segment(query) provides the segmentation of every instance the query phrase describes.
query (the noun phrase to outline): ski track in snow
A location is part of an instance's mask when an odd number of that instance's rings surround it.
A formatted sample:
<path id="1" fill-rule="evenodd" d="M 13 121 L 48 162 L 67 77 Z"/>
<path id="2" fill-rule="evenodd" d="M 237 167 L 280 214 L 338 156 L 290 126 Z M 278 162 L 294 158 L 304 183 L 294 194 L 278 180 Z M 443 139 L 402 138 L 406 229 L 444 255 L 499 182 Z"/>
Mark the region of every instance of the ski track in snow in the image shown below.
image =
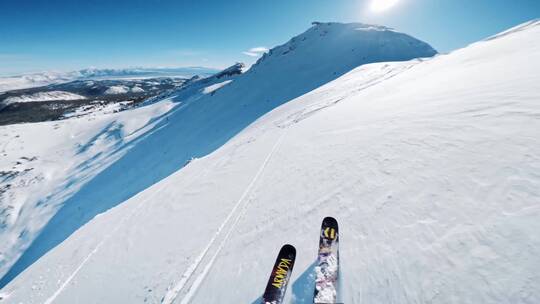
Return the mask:
<path id="1" fill-rule="evenodd" d="M 540 303 L 539 275 L 540 187 L 540 143 L 537 135 L 540 123 L 537 83 L 540 77 L 537 59 L 540 53 L 539 27 L 520 31 L 423 62 L 383 63 L 360 67 L 330 83 L 272 110 L 210 155 L 177 174 L 171 175 L 93 220 L 22 273 L 5 290 L 6 303 L 190 303 L 258 303 L 276 249 L 285 239 L 300 250 L 285 303 L 313 303 L 313 255 L 318 247 L 311 237 L 322 216 L 333 215 L 343 224 L 342 245 L 337 300 L 348 303 Z M 170 125 L 158 127 L 171 133 L 162 143 L 175 142 L 182 133 Z M 229 91 L 248 87 L 234 82 L 215 95 L 219 98 Z"/>
<path id="2" fill-rule="evenodd" d="M 165 296 L 162 298 L 161 303 L 171 303 L 175 300 L 179 293 L 183 288 L 186 283 L 191 277 L 211 247 L 213 243 L 219 234 L 220 230 L 224 227 L 225 222 L 218 228 L 217 232 L 208 244 L 203 250 L 193 263 L 189 266 L 181 277 L 181 279 L 174 287 L 169 289 Z M 205 172 L 204 177 L 210 170 L 207 169 L 206 174 Z"/>
<path id="3" fill-rule="evenodd" d="M 139 215 L 143 208 L 152 198 L 147 198 L 140 204 L 130 213 L 122 218 L 112 232 L 103 238 L 94 248 L 82 261 L 72 273 L 68 277 L 54 293 L 43 304 L 51 304 L 62 292 L 77 275 L 80 271 L 87 263 L 111 237 L 115 235 L 116 233 L 123 225 L 126 222 L 130 219 Z M 205 179 L 204 178 L 211 170 L 215 165 L 208 167 L 204 170 L 188 184 L 191 185 L 201 178 Z M 159 192 L 166 188 L 166 185 L 163 185 L 156 191 Z M 217 165 L 222 162 L 218 162 L 215 164 Z"/>
<path id="4" fill-rule="evenodd" d="M 88 173 L 88 179 L 80 182 L 81 191 L 68 191 L 63 188 L 63 179 L 81 173 L 64 165 L 64 160 L 81 159 L 86 162 L 85 158 L 114 149 L 114 147 L 105 147 L 82 155 L 77 153 L 75 158 L 67 152 L 46 166 L 51 170 L 64 170 L 51 176 L 59 177 L 49 182 L 48 188 L 30 198 L 26 198 L 26 189 L 19 192 L 9 190 L 18 201 L 18 206 L 26 207 L 16 225 L 10 225 L 7 233 L 14 242 L 6 245 L 6 262 L 0 261 L 0 273 L 6 274 L 17 261 L 22 261 L 11 273 L 16 277 L 46 252 L 34 251 L 38 244 L 47 244 L 48 250 L 59 244 L 55 241 L 49 242 L 49 237 L 56 233 L 45 233 L 39 237 L 42 227 L 54 227 L 47 224 L 51 217 L 40 215 L 44 213 L 56 216 L 57 210 L 50 206 L 58 206 L 68 199 L 78 202 L 82 202 L 77 195 L 108 178 L 108 174 L 119 175 L 112 184 L 108 182 L 110 194 L 116 193 L 113 184 L 124 187 L 127 193 L 134 195 L 153 185 L 155 181 L 163 179 L 180 169 L 187 160 L 178 155 L 201 156 L 215 150 L 267 112 L 289 101 L 312 91 L 361 65 L 377 62 L 406 61 L 415 58 L 432 56 L 437 53 L 431 46 L 413 37 L 385 28 L 361 24 L 317 23 L 305 32 L 274 48 L 244 74 L 237 75 L 242 66 L 236 65 L 207 79 L 195 80 L 187 87 L 169 95 L 158 96 L 145 103 L 149 105 L 161 101 L 181 103 L 169 116 L 173 121 L 156 126 L 153 133 L 130 145 L 133 149 L 109 163 L 96 157 L 95 167 L 74 167 Z M 34 129 L 29 129 L 21 140 L 21 148 L 35 148 L 41 160 L 57 154 L 58 148 L 71 145 L 74 141 L 61 136 L 47 149 L 27 143 L 35 140 Z M 145 106 L 135 110 L 116 115 L 123 121 L 138 121 L 145 116 L 137 113 L 144 110 Z M 102 192 L 95 197 L 107 197 L 106 203 L 116 206 L 122 202 L 120 198 Z M 219 218 L 209 229 L 208 234 L 202 240 L 203 244 L 210 240 L 223 219 Z M 73 221 L 75 225 L 61 232 L 68 236 L 87 222 L 85 217 L 82 221 Z M 88 136 L 101 132 L 96 123 L 94 128 L 84 128 L 84 134 Z M 195 259 L 204 246 L 199 243 L 191 257 Z M 122 184 L 132 177 L 140 176 L 135 183 Z M 235 79 L 215 92 L 217 85 Z M 130 174 L 119 170 L 124 164 L 129 168 Z M 83 128 L 81 123 L 72 123 L 74 129 Z M 8 284 L 12 279 L 10 274 L 1 284 Z M 105 137 L 99 140 L 105 142 L 116 137 Z M 30 262 L 24 263 L 26 256 L 31 256 Z M 51 283 L 50 290 L 56 290 L 57 286 Z M 128 163 L 131 157 L 138 159 L 133 163 Z M 177 137 L 178 140 L 168 140 L 168 136 Z M 77 266 L 80 257 L 71 262 Z M 167 278 L 165 286 L 175 279 Z M 237 202 L 234 195 L 229 202 Z M 111 169 L 105 169 L 107 164 L 112 164 Z M 228 208 L 222 211 L 224 215 L 228 213 Z M 388 42 L 381 45 L 381 39 Z M 251 178 L 251 171 L 245 178 Z M 56 218 L 63 218 L 62 212 Z M 50 197 L 51 189 L 55 195 Z M 185 108 L 182 104 L 191 104 Z M 161 149 L 155 149 L 162 143 Z M 29 247 L 35 241 L 36 246 Z"/>
<path id="5" fill-rule="evenodd" d="M 277 150 L 286 134 L 286 131 L 283 131 L 274 144 L 253 178 L 242 194 L 233 208 L 222 223 L 208 244 L 197 258 L 193 264 L 189 266 L 182 276 L 182 279 L 171 289 L 167 293 L 161 301 L 165 304 L 173 304 L 184 288 L 186 284 L 192 277 L 194 273 L 206 256 L 233 216 L 240 207 L 242 208 L 230 226 L 227 232 L 218 246 L 214 254 L 210 259 L 200 274 L 194 279 L 193 283 L 180 302 L 182 304 L 188 304 L 199 289 L 206 276 L 212 267 L 219 254 L 225 245 L 236 225 L 243 216 L 248 208 L 250 200 L 246 200 L 246 198 L 256 183 L 274 154 Z"/>
<path id="6" fill-rule="evenodd" d="M 51 304 L 62 292 L 78 273 L 92 257 L 96 253 L 99 251 L 100 247 L 118 231 L 124 223 L 135 215 L 140 211 L 142 207 L 149 200 L 145 200 L 130 213 L 128 215 L 124 216 L 111 233 L 104 237 L 95 247 L 84 259 L 70 275 L 62 284 L 59 289 L 56 290 L 54 294 L 45 301 L 44 304 Z"/>

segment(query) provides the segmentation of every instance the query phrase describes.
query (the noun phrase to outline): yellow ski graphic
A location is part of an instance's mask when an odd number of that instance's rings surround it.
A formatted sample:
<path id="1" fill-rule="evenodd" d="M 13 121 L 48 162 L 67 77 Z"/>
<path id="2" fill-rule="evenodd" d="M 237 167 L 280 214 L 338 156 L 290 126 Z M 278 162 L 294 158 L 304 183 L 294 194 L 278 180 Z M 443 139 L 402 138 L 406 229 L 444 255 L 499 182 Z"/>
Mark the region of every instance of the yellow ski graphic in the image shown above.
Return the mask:
<path id="1" fill-rule="evenodd" d="M 325 228 L 324 232 L 324 236 L 327 238 L 332 240 L 335 239 L 335 229 L 333 228 L 328 227 L 326 228 Z"/>

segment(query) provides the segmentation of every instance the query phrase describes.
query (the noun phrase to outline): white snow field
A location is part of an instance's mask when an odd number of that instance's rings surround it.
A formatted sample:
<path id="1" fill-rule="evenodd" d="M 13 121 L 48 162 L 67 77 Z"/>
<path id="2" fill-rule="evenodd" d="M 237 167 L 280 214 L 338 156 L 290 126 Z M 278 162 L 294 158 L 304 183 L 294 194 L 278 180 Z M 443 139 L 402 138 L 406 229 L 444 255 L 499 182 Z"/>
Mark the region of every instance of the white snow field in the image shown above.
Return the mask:
<path id="1" fill-rule="evenodd" d="M 45 124 L 37 132 L 34 125 L 9 126 L 10 133 L 5 136 L 5 154 L 2 167 L 8 174 L 1 186 L 5 190 L 1 206 L 3 227 L 0 231 L 0 248 L 0 286 L 4 286 L 21 272 L 95 216 L 104 212 L 170 175 L 186 165 L 195 157 L 205 156 L 218 148 L 258 118 L 278 106 L 308 92 L 364 63 L 376 61 L 405 60 L 422 56 L 433 56 L 436 52 L 428 45 L 411 37 L 385 28 L 356 24 L 332 24 L 317 25 L 283 45 L 273 49 L 245 74 L 237 75 L 243 64 L 237 64 L 209 78 L 190 81 L 187 85 L 153 108 L 158 110 L 146 110 L 98 119 L 97 123 L 71 121 L 64 130 L 48 137 L 49 130 L 65 125 L 61 122 Z M 26 159 L 40 160 L 30 165 L 20 166 Z M 44 145 L 34 138 L 37 134 L 49 144 Z M 169 111 L 164 117 L 163 106 Z M 71 130 L 84 130 L 77 134 Z M 175 107 L 164 105 L 173 102 Z"/>
<path id="2" fill-rule="evenodd" d="M 340 224 L 340 300 L 345 303 L 540 303 L 540 92 L 540 21 L 533 21 L 506 33 L 443 56 L 400 62 L 363 63 L 404 59 L 385 55 L 400 54 L 410 58 L 434 55 L 432 48 L 413 39 L 385 28 L 359 25 L 319 24 L 284 45 L 274 49 L 247 72 L 211 94 L 204 94 L 204 85 L 142 108 L 91 120 L 67 120 L 62 132 L 80 123 L 81 129 L 104 130 L 89 141 L 89 134 L 47 148 L 47 155 L 66 151 L 61 159 L 75 164 L 78 158 L 71 156 L 73 143 L 88 141 L 84 147 L 93 169 L 68 169 L 50 174 L 58 179 L 76 180 L 78 173 L 87 175 L 87 181 L 76 181 L 73 187 L 45 178 L 58 191 L 37 205 L 26 199 L 17 214 L 33 215 L 8 227 L 1 240 L 14 239 L 5 265 L 11 265 L 17 256 L 24 253 L 2 280 L 1 303 L 258 303 L 278 251 L 285 242 L 297 247 L 297 258 L 285 303 L 311 303 L 313 295 L 313 266 L 317 255 L 320 221 L 326 216 L 335 216 Z M 133 140 L 112 126 L 123 120 L 144 129 Z M 37 128 L 32 125 L 10 126 L 10 132 L 28 131 L 17 140 L 33 140 Z M 14 200 L 25 194 L 43 198 L 48 189 L 41 193 L 13 192 Z M 163 108 L 163 116 L 144 112 Z M 214 79 L 207 87 L 230 79 Z M 355 38 L 359 49 L 350 50 Z M 44 225 L 43 217 L 55 215 Z M 42 160 L 43 166 L 58 166 Z M 122 139 L 131 143 L 124 149 Z M 23 227 L 25 232 L 10 227 Z"/>
<path id="3" fill-rule="evenodd" d="M 32 102 L 41 101 L 64 100 L 79 100 L 86 99 L 86 97 L 81 95 L 63 91 L 50 91 L 48 92 L 40 92 L 32 94 L 28 94 L 20 96 L 15 96 L 9 97 L 4 100 L 4 103 L 8 104 L 13 103 Z"/>
<path id="4" fill-rule="evenodd" d="M 129 87 L 125 86 L 110 86 L 105 92 L 105 94 L 124 94 L 130 91 Z"/>

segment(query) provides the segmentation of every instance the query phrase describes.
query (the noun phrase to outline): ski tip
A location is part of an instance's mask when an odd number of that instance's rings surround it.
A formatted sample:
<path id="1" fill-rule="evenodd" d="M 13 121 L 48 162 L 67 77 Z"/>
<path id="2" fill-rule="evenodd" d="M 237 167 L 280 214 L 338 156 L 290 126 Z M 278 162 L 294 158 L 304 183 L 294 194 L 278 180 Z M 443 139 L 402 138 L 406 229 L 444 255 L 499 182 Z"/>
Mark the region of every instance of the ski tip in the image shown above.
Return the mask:
<path id="1" fill-rule="evenodd" d="M 326 217 L 323 219 L 323 223 L 326 223 L 337 226 L 338 222 L 337 221 L 334 217 Z"/>
<path id="2" fill-rule="evenodd" d="M 286 244 L 282 246 L 281 251 L 285 251 L 288 252 L 296 254 L 294 253 L 296 253 L 296 249 L 293 245 L 287 244 Z"/>

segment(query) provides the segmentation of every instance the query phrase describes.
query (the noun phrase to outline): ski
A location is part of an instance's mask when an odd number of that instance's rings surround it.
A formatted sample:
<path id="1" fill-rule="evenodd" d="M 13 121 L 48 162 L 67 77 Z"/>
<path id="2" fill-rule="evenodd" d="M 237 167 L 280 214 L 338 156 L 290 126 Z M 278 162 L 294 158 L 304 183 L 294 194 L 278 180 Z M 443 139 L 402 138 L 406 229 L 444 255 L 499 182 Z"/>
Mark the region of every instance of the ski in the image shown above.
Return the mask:
<path id="1" fill-rule="evenodd" d="M 278 255 L 262 298 L 262 304 L 281 304 L 284 298 L 288 282 L 294 265 L 296 254 L 296 250 L 293 245 L 286 244 L 281 249 Z"/>
<path id="2" fill-rule="evenodd" d="M 319 249 L 316 267 L 315 268 L 316 277 L 314 295 L 314 303 L 326 303 L 336 303 L 337 299 L 337 291 L 339 264 L 339 253 L 338 249 L 339 243 L 339 239 L 338 224 L 336 219 L 332 217 L 327 217 L 323 219 L 320 234 Z"/>

